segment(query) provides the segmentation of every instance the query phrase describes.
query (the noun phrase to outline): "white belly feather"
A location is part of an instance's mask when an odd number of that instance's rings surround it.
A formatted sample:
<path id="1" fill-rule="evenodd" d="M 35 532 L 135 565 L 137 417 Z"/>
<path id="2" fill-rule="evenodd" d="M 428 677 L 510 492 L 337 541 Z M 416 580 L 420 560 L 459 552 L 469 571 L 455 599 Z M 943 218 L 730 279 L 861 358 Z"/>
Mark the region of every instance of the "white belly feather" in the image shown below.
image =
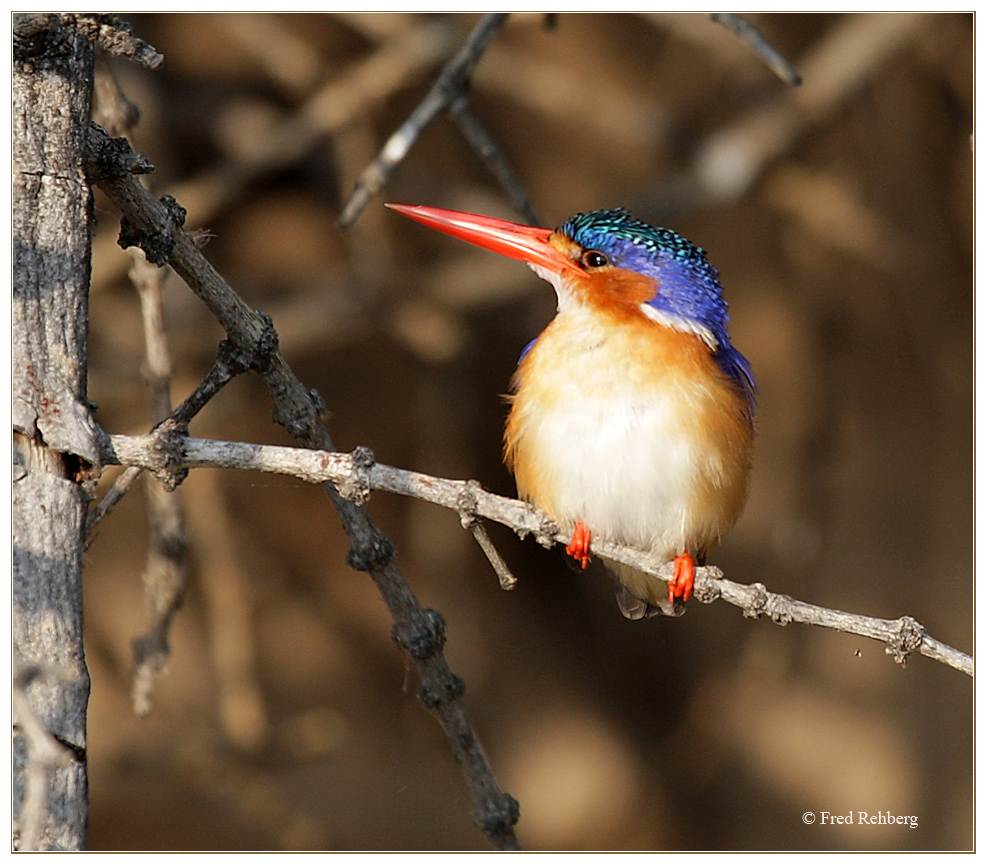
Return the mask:
<path id="1" fill-rule="evenodd" d="M 530 445 L 554 482 L 554 507 L 557 519 L 567 523 L 582 520 L 603 538 L 651 549 L 673 556 L 685 542 L 686 525 L 697 461 L 683 432 L 683 421 L 665 394 L 618 394 L 591 396 L 598 389 L 584 381 L 581 393 L 571 404 L 556 406 L 532 424 Z"/>

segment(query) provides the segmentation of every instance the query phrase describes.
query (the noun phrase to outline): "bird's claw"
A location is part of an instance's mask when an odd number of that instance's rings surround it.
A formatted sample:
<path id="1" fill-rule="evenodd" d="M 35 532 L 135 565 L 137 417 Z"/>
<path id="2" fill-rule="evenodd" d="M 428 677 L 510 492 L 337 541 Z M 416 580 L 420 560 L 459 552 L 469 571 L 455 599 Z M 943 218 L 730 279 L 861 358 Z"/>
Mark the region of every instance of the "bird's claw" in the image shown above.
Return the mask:
<path id="1" fill-rule="evenodd" d="M 566 553 L 578 561 L 583 569 L 587 568 L 590 557 L 590 548 L 592 533 L 582 521 L 578 521 L 575 525 L 571 542 L 566 548 Z"/>
<path id="2" fill-rule="evenodd" d="M 674 558 L 674 573 L 668 584 L 668 599 L 671 604 L 679 597 L 685 602 L 690 598 L 693 590 L 695 575 L 695 568 L 693 559 L 689 552 L 684 552 Z"/>

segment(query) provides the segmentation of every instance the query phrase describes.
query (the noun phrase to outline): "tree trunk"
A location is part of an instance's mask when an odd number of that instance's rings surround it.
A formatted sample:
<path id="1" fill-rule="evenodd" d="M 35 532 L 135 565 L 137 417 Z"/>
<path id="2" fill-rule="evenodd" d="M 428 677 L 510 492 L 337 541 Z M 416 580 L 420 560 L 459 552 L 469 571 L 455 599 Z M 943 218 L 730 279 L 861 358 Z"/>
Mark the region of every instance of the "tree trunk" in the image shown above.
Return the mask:
<path id="1" fill-rule="evenodd" d="M 19 848 L 74 850 L 84 847 L 87 821 L 86 715 L 89 687 L 82 633 L 82 548 L 88 496 L 85 484 L 98 467 L 98 432 L 87 401 L 87 345 L 91 199 L 83 162 L 83 147 L 89 119 L 93 76 L 93 46 L 67 15 L 52 29 L 15 19 L 12 79 L 12 219 L 13 223 L 12 372 L 13 475 L 12 494 L 12 611 L 15 727 L 13 745 L 13 805 L 15 844 Z"/>

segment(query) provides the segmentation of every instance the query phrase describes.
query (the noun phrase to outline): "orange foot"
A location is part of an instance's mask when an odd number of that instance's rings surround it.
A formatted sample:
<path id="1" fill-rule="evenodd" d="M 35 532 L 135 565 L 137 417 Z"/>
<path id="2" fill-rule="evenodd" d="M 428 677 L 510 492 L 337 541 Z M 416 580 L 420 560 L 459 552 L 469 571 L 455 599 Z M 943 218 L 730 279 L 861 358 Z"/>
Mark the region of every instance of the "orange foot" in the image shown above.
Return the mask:
<path id="1" fill-rule="evenodd" d="M 578 521 L 575 526 L 571 542 L 566 548 L 566 553 L 580 562 L 581 567 L 585 569 L 588 565 L 590 557 L 590 548 L 592 533 L 582 521 Z"/>
<path id="2" fill-rule="evenodd" d="M 677 597 L 681 597 L 685 603 L 690 598 L 693 590 L 695 573 L 694 561 L 689 552 L 684 552 L 674 558 L 674 574 L 668 585 L 668 598 L 670 603 L 674 603 Z"/>

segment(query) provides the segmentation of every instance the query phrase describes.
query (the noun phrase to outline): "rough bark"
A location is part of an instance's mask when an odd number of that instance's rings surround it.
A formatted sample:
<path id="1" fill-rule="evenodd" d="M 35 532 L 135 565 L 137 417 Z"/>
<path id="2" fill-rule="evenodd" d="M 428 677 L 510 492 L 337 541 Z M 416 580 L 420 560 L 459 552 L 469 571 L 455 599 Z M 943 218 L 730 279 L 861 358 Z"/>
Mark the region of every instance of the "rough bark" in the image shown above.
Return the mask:
<path id="1" fill-rule="evenodd" d="M 89 118 L 93 75 L 93 45 L 67 16 L 50 28 L 15 26 L 12 69 L 12 225 L 13 255 L 12 318 L 12 543 L 12 626 L 14 673 L 13 803 L 15 847 L 70 851 L 84 847 L 87 818 L 86 715 L 89 687 L 82 635 L 82 547 L 88 497 L 86 485 L 99 463 L 98 433 L 87 400 L 87 312 L 90 265 L 90 192 L 84 170 L 83 147 Z"/>

